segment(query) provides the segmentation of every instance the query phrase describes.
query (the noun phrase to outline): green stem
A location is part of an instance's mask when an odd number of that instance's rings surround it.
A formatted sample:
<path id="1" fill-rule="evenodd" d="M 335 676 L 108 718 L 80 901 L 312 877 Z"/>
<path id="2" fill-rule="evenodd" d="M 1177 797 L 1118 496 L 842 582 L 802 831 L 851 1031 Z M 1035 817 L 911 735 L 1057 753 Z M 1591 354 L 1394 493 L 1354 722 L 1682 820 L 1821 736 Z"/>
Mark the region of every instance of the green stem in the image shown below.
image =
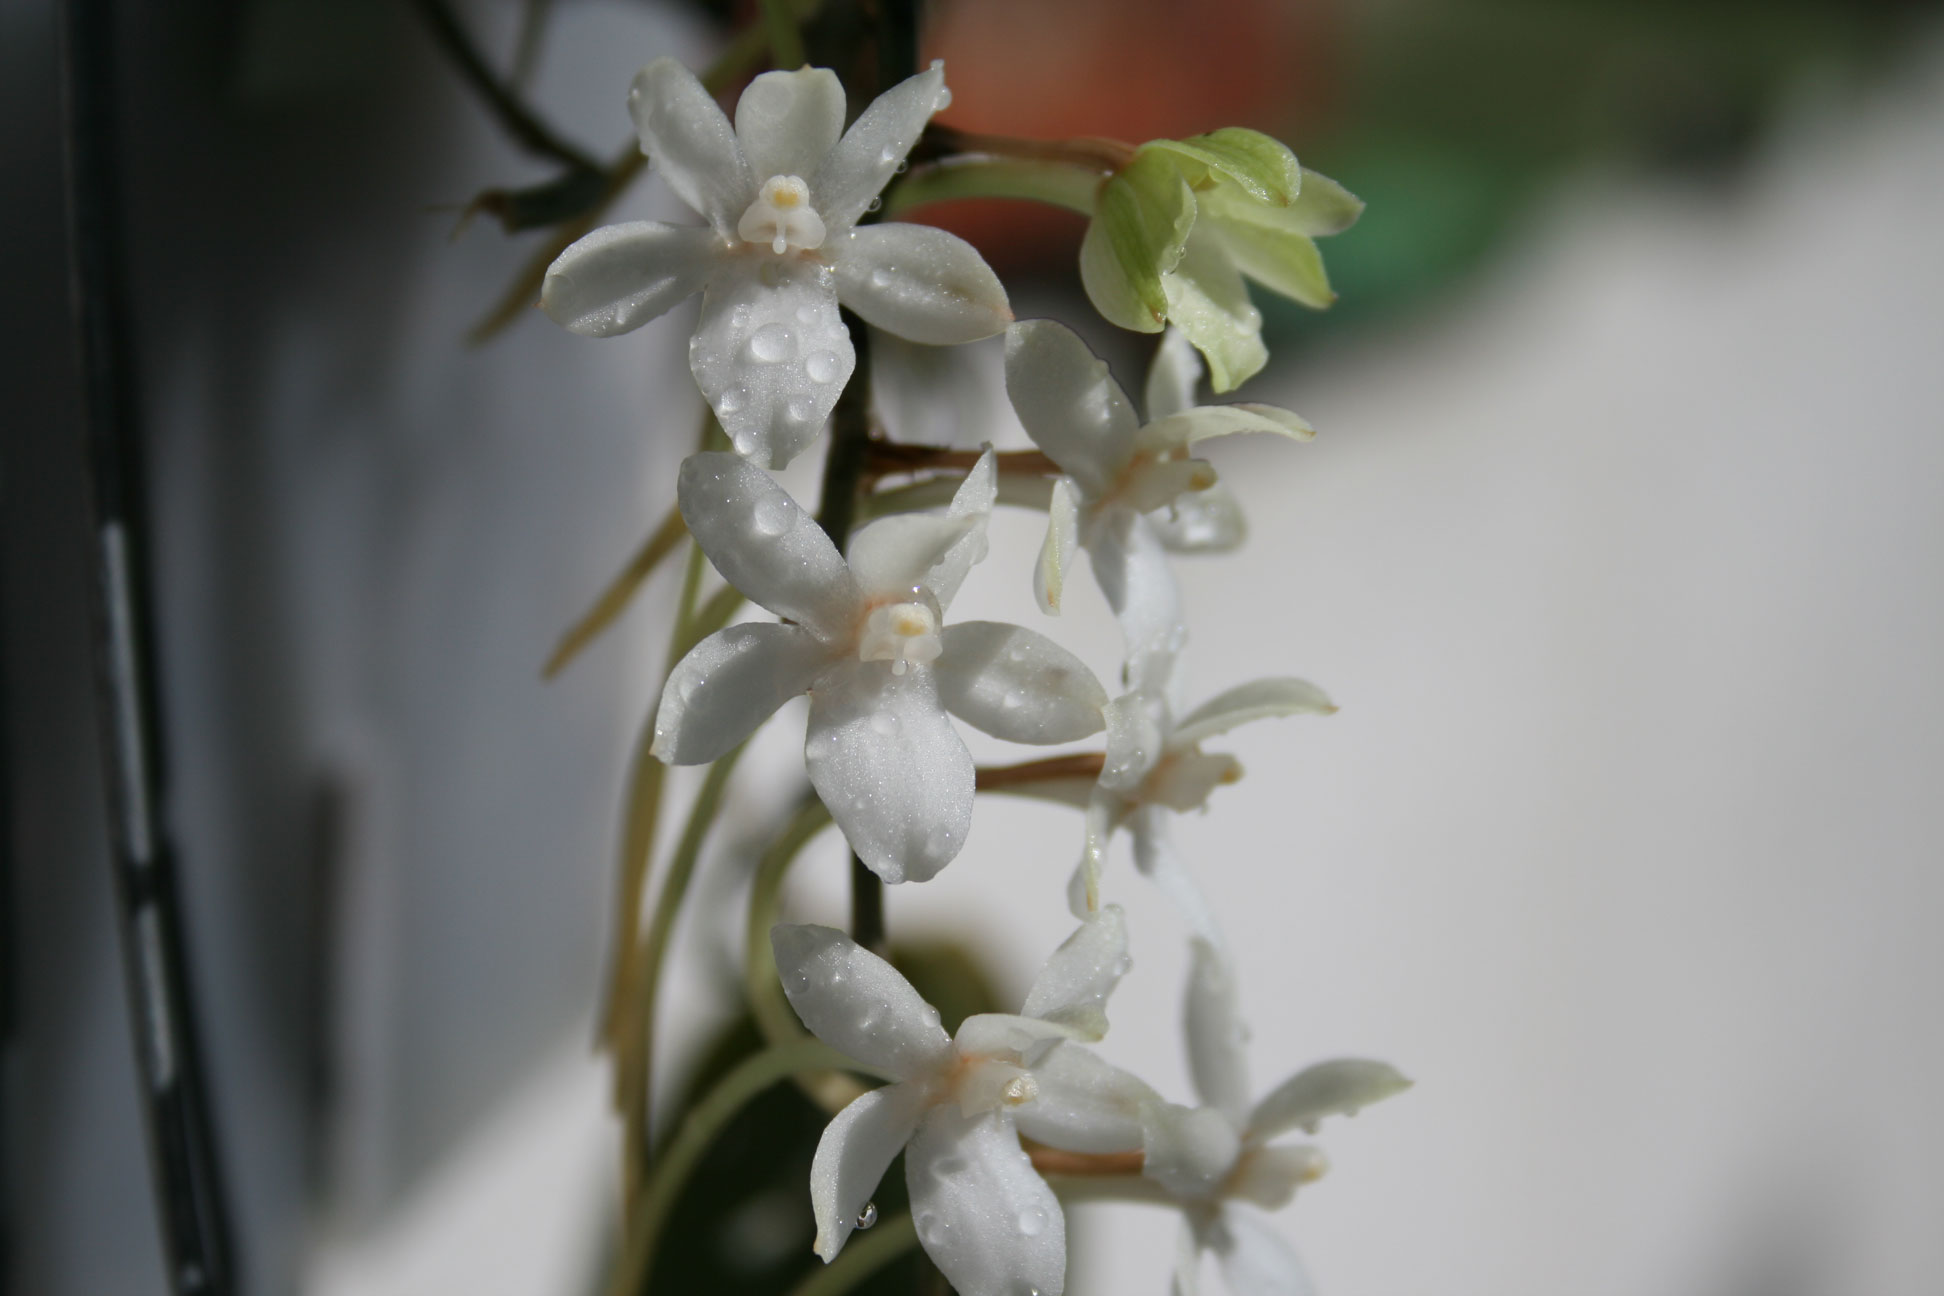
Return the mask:
<path id="1" fill-rule="evenodd" d="M 771 54 L 772 64 L 778 69 L 793 70 L 806 63 L 803 42 L 794 5 L 788 0 L 759 0 L 763 30 L 766 34 Z"/>
<path id="2" fill-rule="evenodd" d="M 803 1037 L 803 1030 L 783 993 L 774 962 L 769 930 L 777 920 L 782 882 L 799 852 L 832 820 L 827 808 L 813 795 L 807 797 L 783 831 L 760 858 L 753 880 L 746 919 L 745 983 L 749 1007 L 761 1033 L 772 1045 Z"/>
<path id="3" fill-rule="evenodd" d="M 776 1083 L 800 1072 L 846 1067 L 854 1065 L 820 1041 L 807 1039 L 766 1049 L 744 1060 L 719 1080 L 711 1091 L 689 1110 L 650 1175 L 637 1209 L 629 1215 L 624 1253 L 608 1287 L 610 1296 L 635 1296 L 644 1289 L 655 1246 L 670 1211 L 697 1165 L 733 1117 L 751 1100 Z"/>
<path id="4" fill-rule="evenodd" d="M 854 1232 L 842 1251 L 834 1261 L 815 1272 L 792 1290 L 789 1296 L 841 1296 L 863 1282 L 916 1245 L 917 1235 L 912 1215 L 906 1213 L 881 1222 L 869 1232 Z"/>
<path id="5" fill-rule="evenodd" d="M 661 524 L 649 535 L 623 568 L 602 591 L 589 609 L 561 637 L 542 670 L 543 678 L 553 678 L 624 611 L 635 594 L 664 558 L 673 551 L 687 533 L 679 511 L 671 507 Z"/>
<path id="6" fill-rule="evenodd" d="M 1087 215 L 1094 213 L 1096 196 L 1107 175 L 1099 170 L 1059 161 L 981 156 L 955 156 L 913 167 L 885 196 L 883 214 L 891 219 L 923 204 L 950 200 L 999 198 L 1029 200 L 1062 207 Z"/>

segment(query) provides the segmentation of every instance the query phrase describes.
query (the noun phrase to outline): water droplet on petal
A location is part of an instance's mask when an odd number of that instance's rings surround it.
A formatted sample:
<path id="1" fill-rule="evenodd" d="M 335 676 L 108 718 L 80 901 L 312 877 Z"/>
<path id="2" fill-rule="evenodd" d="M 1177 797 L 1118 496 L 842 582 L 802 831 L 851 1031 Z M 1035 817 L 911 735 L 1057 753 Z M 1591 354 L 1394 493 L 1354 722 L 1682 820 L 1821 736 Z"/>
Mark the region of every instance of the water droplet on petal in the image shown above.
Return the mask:
<path id="1" fill-rule="evenodd" d="M 867 212 L 876 212 L 882 209 L 882 197 L 872 197 L 866 205 Z"/>
<path id="2" fill-rule="evenodd" d="M 753 359 L 765 363 L 774 363 L 787 358 L 793 349 L 794 335 L 787 326 L 773 322 L 764 325 L 756 330 L 749 339 L 748 350 Z"/>
<path id="3" fill-rule="evenodd" d="M 874 1201 L 868 1201 L 856 1217 L 854 1226 L 858 1229 L 869 1229 L 877 1222 L 879 1213 Z"/>
<path id="4" fill-rule="evenodd" d="M 810 421 L 815 415 L 815 404 L 809 399 L 805 397 L 796 397 L 787 402 L 785 410 L 786 416 L 793 422 L 802 423 Z"/>
<path id="5" fill-rule="evenodd" d="M 820 351 L 811 355 L 805 362 L 805 371 L 812 381 L 820 384 L 829 383 L 836 378 L 840 369 L 840 360 L 834 353 L 827 351 Z"/>
<path id="6" fill-rule="evenodd" d="M 949 88 L 941 87 L 934 101 L 934 112 L 942 112 L 951 106 L 952 100 L 952 94 Z"/>
<path id="7" fill-rule="evenodd" d="M 790 507 L 783 499 L 772 495 L 765 495 L 757 500 L 751 511 L 752 524 L 759 534 L 772 537 L 780 535 L 790 527 L 793 517 Z"/>
<path id="8" fill-rule="evenodd" d="M 747 432 L 738 432 L 732 440 L 733 447 L 737 453 L 746 457 L 751 456 L 757 451 L 757 440 L 753 433 Z"/>
<path id="9" fill-rule="evenodd" d="M 810 324 L 816 322 L 819 314 L 814 306 L 803 305 L 796 308 L 795 315 L 799 323 Z"/>
<path id="10" fill-rule="evenodd" d="M 879 711 L 872 715 L 869 722 L 872 730 L 879 735 L 885 737 L 890 737 L 896 734 L 901 726 L 897 716 L 888 711 Z"/>
<path id="11" fill-rule="evenodd" d="M 1027 1237 L 1035 1237 L 1043 1231 L 1047 1222 L 1045 1212 L 1037 1208 L 1031 1208 L 1019 1212 L 1016 1221 L 1019 1233 Z"/>
<path id="12" fill-rule="evenodd" d="M 889 287 L 893 279 L 892 268 L 880 268 L 872 270 L 869 278 L 870 283 L 873 288 L 883 289 Z"/>
<path id="13" fill-rule="evenodd" d="M 726 415 L 735 413 L 742 409 L 745 402 L 744 397 L 744 389 L 738 388 L 724 392 L 717 402 L 716 407 L 718 413 Z"/>

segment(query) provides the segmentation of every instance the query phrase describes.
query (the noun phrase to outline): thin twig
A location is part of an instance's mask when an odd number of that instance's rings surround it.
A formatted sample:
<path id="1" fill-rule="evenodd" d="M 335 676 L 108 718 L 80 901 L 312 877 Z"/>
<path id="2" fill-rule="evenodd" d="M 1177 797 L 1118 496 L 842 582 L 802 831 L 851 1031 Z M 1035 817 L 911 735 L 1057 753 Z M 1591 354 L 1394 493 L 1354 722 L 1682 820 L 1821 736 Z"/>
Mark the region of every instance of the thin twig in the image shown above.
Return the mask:
<path id="1" fill-rule="evenodd" d="M 412 0 L 438 43 L 453 61 L 462 77 L 471 85 L 506 132 L 530 153 L 554 159 L 574 169 L 597 170 L 600 165 L 589 155 L 565 141 L 547 125 L 491 70 L 463 27 L 444 0 Z"/>

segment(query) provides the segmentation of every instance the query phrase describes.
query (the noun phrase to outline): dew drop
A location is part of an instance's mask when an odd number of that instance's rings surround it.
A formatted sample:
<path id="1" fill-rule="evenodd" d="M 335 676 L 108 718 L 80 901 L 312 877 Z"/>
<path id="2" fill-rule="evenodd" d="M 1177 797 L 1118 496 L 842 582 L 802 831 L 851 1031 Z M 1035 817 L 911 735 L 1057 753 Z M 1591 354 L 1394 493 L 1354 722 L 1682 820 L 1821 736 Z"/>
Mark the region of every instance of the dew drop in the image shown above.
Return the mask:
<path id="1" fill-rule="evenodd" d="M 893 169 L 895 174 L 903 174 L 907 172 L 909 168 L 909 162 L 901 158 L 896 164 Z"/>
<path id="2" fill-rule="evenodd" d="M 799 323 L 810 324 L 817 322 L 818 313 L 815 307 L 807 305 L 797 307 L 795 315 Z"/>
<path id="3" fill-rule="evenodd" d="M 749 340 L 748 349 L 751 356 L 759 362 L 772 363 L 785 359 L 791 352 L 795 336 L 788 327 L 774 322 L 764 325 L 756 330 Z"/>
<path id="4" fill-rule="evenodd" d="M 839 359 L 834 353 L 827 351 L 820 351 L 811 355 L 805 362 L 805 371 L 812 381 L 821 384 L 829 383 L 837 377 L 840 367 Z"/>
<path id="5" fill-rule="evenodd" d="M 934 101 L 934 112 L 942 112 L 951 106 L 952 101 L 952 94 L 949 88 L 941 87 Z"/>
<path id="6" fill-rule="evenodd" d="M 856 1216 L 855 1227 L 861 1230 L 870 1228 L 877 1222 L 879 1213 L 874 1201 L 868 1201 Z"/>
<path id="7" fill-rule="evenodd" d="M 753 433 L 745 432 L 740 432 L 733 437 L 732 444 L 737 453 L 745 457 L 752 456 L 757 448 L 757 441 Z"/>
<path id="8" fill-rule="evenodd" d="M 780 535 L 789 528 L 792 519 L 790 507 L 782 498 L 767 494 L 757 500 L 751 511 L 752 524 L 759 534 L 772 537 Z"/>
<path id="9" fill-rule="evenodd" d="M 878 161 L 880 165 L 890 166 L 896 163 L 901 159 L 902 155 L 899 150 L 891 146 L 887 146 L 881 150 Z"/>
<path id="10" fill-rule="evenodd" d="M 900 727 L 900 722 L 895 715 L 887 711 L 878 711 L 871 716 L 869 723 L 872 730 L 877 734 L 884 737 L 890 737 L 896 734 Z"/>
<path id="11" fill-rule="evenodd" d="M 815 405 L 810 399 L 803 397 L 796 397 L 787 402 L 785 412 L 787 416 L 792 422 L 801 423 L 810 421 L 815 415 Z"/>
<path id="12" fill-rule="evenodd" d="M 936 1216 L 927 1212 L 917 1215 L 914 1222 L 919 1239 L 926 1244 L 935 1244 L 939 1241 L 940 1233 Z"/>
<path id="13" fill-rule="evenodd" d="M 882 197 L 872 197 L 866 205 L 866 212 L 876 212 L 882 209 Z"/>
<path id="14" fill-rule="evenodd" d="M 888 288 L 892 282 L 893 276 L 891 268 L 879 268 L 872 271 L 869 277 L 871 286 L 880 289 Z"/>
<path id="15" fill-rule="evenodd" d="M 929 853 L 936 855 L 943 854 L 953 846 L 953 835 L 949 828 L 942 826 L 937 826 L 932 829 L 927 837 L 927 845 Z"/>
<path id="16" fill-rule="evenodd" d="M 1014 691 L 1005 694 L 1001 701 L 1002 710 L 1010 711 L 1016 710 L 1024 704 L 1024 698 L 1021 693 Z"/>
<path id="17" fill-rule="evenodd" d="M 1036 1207 L 1019 1212 L 1016 1221 L 1018 1230 L 1023 1236 L 1032 1237 L 1039 1235 L 1044 1230 L 1047 1220 L 1044 1212 Z"/>
<path id="18" fill-rule="evenodd" d="M 745 404 L 743 390 L 739 388 L 724 392 L 717 402 L 716 408 L 719 414 L 732 414 L 741 410 Z"/>

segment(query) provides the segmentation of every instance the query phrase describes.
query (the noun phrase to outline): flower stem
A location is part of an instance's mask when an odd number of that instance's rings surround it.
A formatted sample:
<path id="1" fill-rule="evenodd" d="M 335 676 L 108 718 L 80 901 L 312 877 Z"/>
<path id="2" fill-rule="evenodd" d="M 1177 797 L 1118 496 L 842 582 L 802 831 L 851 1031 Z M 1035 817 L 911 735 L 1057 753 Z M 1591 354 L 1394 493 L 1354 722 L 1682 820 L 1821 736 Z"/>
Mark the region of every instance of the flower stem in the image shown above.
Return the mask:
<path id="1" fill-rule="evenodd" d="M 749 1101 L 776 1083 L 802 1071 L 842 1069 L 853 1064 L 820 1041 L 807 1039 L 765 1049 L 741 1062 L 718 1081 L 714 1088 L 689 1110 L 647 1180 L 637 1208 L 628 1213 L 624 1251 L 608 1285 L 609 1296 L 635 1296 L 644 1289 L 655 1246 L 669 1212 L 702 1157 L 731 1120 Z"/>
<path id="2" fill-rule="evenodd" d="M 687 533 L 679 511 L 672 507 L 659 526 L 648 536 L 623 568 L 601 592 L 589 609 L 563 634 L 542 670 L 543 678 L 553 678 L 624 611 L 635 594 L 664 558 L 673 551 Z"/>
<path id="3" fill-rule="evenodd" d="M 866 1281 L 886 1265 L 904 1254 L 918 1243 L 915 1224 L 909 1212 L 882 1222 L 867 1233 L 854 1233 L 834 1262 L 819 1268 L 791 1291 L 790 1296 L 840 1296 Z"/>
<path id="4" fill-rule="evenodd" d="M 1116 174 L 1133 160 L 1137 152 L 1136 146 L 1114 139 L 1102 137 L 1077 137 L 1061 139 L 1040 139 L 970 132 L 939 124 L 927 126 L 923 148 L 928 157 L 943 154 L 979 155 L 988 157 L 1059 163 L 1096 173 L 1101 176 Z"/>
<path id="5" fill-rule="evenodd" d="M 916 165 L 885 196 L 885 215 L 895 218 L 920 205 L 945 201 L 1000 198 L 1035 201 L 1092 215 L 1098 190 L 1109 173 L 1093 167 L 1062 160 L 955 155 Z"/>

